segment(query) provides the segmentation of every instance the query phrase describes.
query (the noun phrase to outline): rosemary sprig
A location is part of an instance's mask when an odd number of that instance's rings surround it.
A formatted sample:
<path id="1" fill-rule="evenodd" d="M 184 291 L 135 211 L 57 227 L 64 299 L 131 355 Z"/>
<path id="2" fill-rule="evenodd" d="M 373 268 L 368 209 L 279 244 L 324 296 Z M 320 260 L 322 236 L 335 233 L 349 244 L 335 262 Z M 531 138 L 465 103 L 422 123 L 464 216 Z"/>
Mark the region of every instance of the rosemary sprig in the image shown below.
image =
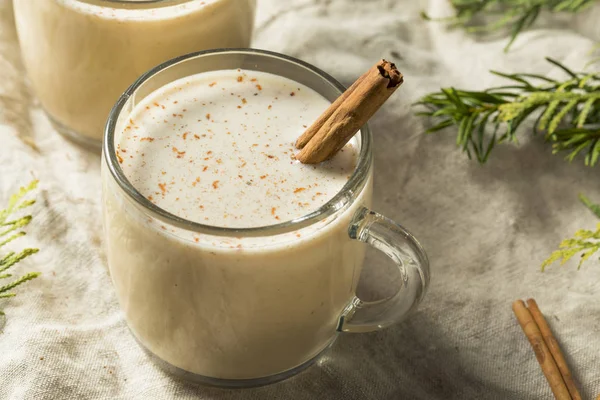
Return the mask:
<path id="1" fill-rule="evenodd" d="M 540 75 L 523 73 L 509 74 L 494 71 L 490 72 L 511 81 L 508 85 L 490 88 L 483 91 L 469 91 L 456 89 L 452 87 L 425 96 L 415 103 L 427 109 L 416 114 L 440 121 L 425 132 L 433 133 L 450 126 L 458 126 L 457 144 L 470 158 L 474 155 L 480 163 L 486 162 L 494 145 L 506 141 L 517 142 L 517 130 L 528 117 L 537 114 L 537 120 L 534 126 L 534 132 L 544 131 L 546 140 L 552 143 L 553 153 L 568 152 L 567 159 L 571 162 L 579 153 L 585 153 L 585 165 L 592 166 L 596 164 L 600 156 L 600 73 L 574 72 L 554 59 L 545 58 L 551 63 L 563 70 L 567 77 L 563 82 Z"/>
<path id="2" fill-rule="evenodd" d="M 548 266 L 560 260 L 560 264 L 563 265 L 577 254 L 581 252 L 581 257 L 578 266 L 578 270 L 583 263 L 595 254 L 600 251 L 600 221 L 596 227 L 596 231 L 581 229 L 576 232 L 573 238 L 566 239 L 561 242 L 558 249 L 551 254 L 548 259 L 542 263 L 542 271 Z M 580 193 L 579 197 L 582 203 L 587 207 L 600 219 L 600 204 L 594 204 L 585 196 Z"/>
<path id="3" fill-rule="evenodd" d="M 477 32 L 488 33 L 507 28 L 510 32 L 510 39 L 504 50 L 507 51 L 521 32 L 531 26 L 537 19 L 541 11 L 579 13 L 597 0 L 450 0 L 456 11 L 456 16 L 446 19 L 452 26 L 465 27 L 468 32 Z M 492 18 L 491 22 L 482 22 L 478 21 L 481 16 L 488 16 Z M 430 19 L 424 12 L 423 18 Z"/>
<path id="4" fill-rule="evenodd" d="M 30 223 L 32 218 L 31 215 L 27 215 L 10 219 L 17 212 L 34 204 L 36 200 L 27 200 L 23 198 L 31 191 L 37 187 L 37 181 L 32 181 L 27 187 L 21 187 L 17 193 L 11 196 L 6 209 L 0 211 L 0 248 L 20 237 L 26 234 L 22 229 Z M 0 280 L 4 279 L 11 278 L 12 274 L 5 272 L 19 262 L 33 254 L 37 253 L 39 249 L 31 248 L 26 248 L 19 252 L 10 251 L 0 258 Z M 11 282 L 0 286 L 0 299 L 16 296 L 12 290 L 18 286 L 37 277 L 41 274 L 37 272 L 30 272 L 16 279 Z M 0 309 L 0 316 L 4 316 L 4 312 Z"/>

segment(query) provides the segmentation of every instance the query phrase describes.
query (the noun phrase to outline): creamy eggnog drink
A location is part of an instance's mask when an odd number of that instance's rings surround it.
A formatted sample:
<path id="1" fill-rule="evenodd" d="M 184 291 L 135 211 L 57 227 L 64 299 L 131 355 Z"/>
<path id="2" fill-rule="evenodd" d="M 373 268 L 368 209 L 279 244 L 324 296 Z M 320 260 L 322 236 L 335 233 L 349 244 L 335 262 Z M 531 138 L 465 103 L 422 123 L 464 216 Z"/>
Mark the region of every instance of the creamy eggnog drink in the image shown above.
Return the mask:
<path id="1" fill-rule="evenodd" d="M 145 75 L 122 96 L 109 117 L 103 152 L 103 195 L 105 239 L 108 263 L 115 290 L 130 329 L 142 346 L 166 365 L 189 378 L 219 385 L 237 386 L 268 383 L 289 376 L 308 364 L 334 340 L 337 331 L 365 331 L 379 329 L 397 320 L 419 301 L 427 281 L 426 259 L 419 247 L 401 247 L 415 240 L 398 226 L 365 208 L 371 204 L 372 180 L 369 133 L 366 127 L 331 159 L 317 165 L 303 165 L 295 159 L 294 141 L 323 111 L 340 92 L 336 82 L 303 64 L 265 52 L 244 50 L 201 53 L 180 58 Z M 364 241 L 394 254 L 404 276 L 402 294 L 378 305 L 363 303 L 354 296 L 365 252 Z"/>
<path id="2" fill-rule="evenodd" d="M 42 105 L 59 131 L 86 143 L 100 145 L 104 125 L 110 109 L 120 95 L 137 77 L 150 68 L 173 57 L 195 51 L 212 48 L 245 47 L 249 46 L 253 25 L 255 0 L 162 0 L 141 2 L 136 0 L 19 0 L 14 2 L 15 17 L 24 61 L 33 88 Z"/>

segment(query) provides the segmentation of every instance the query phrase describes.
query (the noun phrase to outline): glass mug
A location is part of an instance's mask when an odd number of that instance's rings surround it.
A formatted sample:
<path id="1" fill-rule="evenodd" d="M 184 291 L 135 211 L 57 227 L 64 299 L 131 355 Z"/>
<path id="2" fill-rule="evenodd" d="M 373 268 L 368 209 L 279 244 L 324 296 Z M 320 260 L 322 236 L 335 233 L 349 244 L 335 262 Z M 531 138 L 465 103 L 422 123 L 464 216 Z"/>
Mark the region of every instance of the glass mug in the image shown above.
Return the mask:
<path id="1" fill-rule="evenodd" d="M 186 379 L 218 386 L 239 387 L 267 384 L 289 377 L 311 364 L 335 339 L 340 332 L 366 332 L 386 328 L 402 319 L 422 301 L 429 282 L 429 269 L 427 256 L 418 241 L 401 226 L 368 208 L 371 202 L 373 165 L 372 139 L 367 125 L 358 134 L 360 151 L 357 166 L 343 189 L 321 208 L 297 219 L 271 226 L 235 229 L 204 225 L 178 217 L 155 205 L 138 192 L 126 178 L 116 157 L 115 133 L 124 128 L 135 105 L 155 90 L 180 78 L 207 71 L 239 68 L 276 74 L 306 85 L 332 102 L 345 89 L 328 74 L 299 60 L 272 52 L 248 49 L 201 51 L 173 59 L 144 74 L 124 93 L 110 113 L 105 132 L 102 167 L 103 215 L 108 265 L 117 296 L 131 331 L 141 345 L 164 368 Z M 402 278 L 395 294 L 388 299 L 372 302 L 361 301 L 355 294 L 365 254 L 365 243 L 383 252 L 395 263 Z"/>
<path id="2" fill-rule="evenodd" d="M 158 64 L 180 55 L 204 49 L 249 46 L 253 28 L 256 0 L 19 0 L 14 2 L 14 13 L 23 60 L 34 91 L 57 131 L 81 144 L 98 149 L 101 145 L 104 125 L 111 108 L 125 89 L 144 72 Z"/>

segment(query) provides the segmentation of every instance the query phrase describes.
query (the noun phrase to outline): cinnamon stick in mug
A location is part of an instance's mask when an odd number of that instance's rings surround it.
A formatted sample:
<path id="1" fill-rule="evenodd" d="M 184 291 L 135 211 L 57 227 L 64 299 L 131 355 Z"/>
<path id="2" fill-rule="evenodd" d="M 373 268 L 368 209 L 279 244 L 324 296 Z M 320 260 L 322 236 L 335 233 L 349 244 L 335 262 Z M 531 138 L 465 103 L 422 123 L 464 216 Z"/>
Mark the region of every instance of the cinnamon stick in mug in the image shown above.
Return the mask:
<path id="1" fill-rule="evenodd" d="M 307 130 L 296 142 L 296 147 L 302 149 L 295 157 L 304 164 L 315 164 L 327 160 L 337 153 L 372 116 L 403 82 L 403 77 L 394 64 L 385 60 L 381 60 L 366 72 L 327 109 Z"/>

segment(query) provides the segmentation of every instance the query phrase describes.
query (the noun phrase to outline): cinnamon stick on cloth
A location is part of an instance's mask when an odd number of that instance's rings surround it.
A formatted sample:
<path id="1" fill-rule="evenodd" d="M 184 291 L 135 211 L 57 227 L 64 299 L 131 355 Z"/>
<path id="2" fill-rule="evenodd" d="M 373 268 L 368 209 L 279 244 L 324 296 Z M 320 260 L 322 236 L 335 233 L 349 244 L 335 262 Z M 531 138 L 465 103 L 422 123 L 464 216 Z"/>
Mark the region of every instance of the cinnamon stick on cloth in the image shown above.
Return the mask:
<path id="1" fill-rule="evenodd" d="M 391 95 L 403 82 L 403 77 L 394 64 L 382 59 L 364 74 L 332 104 L 328 108 L 305 132 L 296 142 L 296 147 L 302 150 L 296 155 L 296 159 L 306 164 L 315 164 L 333 157 L 372 116 Z"/>
<path id="2" fill-rule="evenodd" d="M 512 304 L 513 311 L 520 325 L 531 345 L 535 353 L 538 362 L 549 384 L 554 395 L 557 400 L 571 400 L 572 398 L 566 385 L 559 369 L 550 351 L 543 338 L 542 334 L 531 313 L 522 300 L 517 300 Z"/>

